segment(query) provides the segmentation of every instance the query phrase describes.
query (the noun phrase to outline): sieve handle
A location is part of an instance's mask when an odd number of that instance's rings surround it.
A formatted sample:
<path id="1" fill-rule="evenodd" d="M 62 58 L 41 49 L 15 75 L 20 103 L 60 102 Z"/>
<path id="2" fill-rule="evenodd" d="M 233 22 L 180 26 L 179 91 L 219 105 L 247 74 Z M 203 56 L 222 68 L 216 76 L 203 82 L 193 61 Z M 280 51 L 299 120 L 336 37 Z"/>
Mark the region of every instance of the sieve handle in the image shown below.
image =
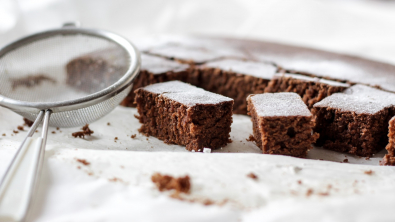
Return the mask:
<path id="1" fill-rule="evenodd" d="M 0 221 L 24 221 L 29 208 L 30 202 L 36 186 L 41 169 L 44 153 L 48 128 L 48 123 L 51 111 L 41 111 L 29 131 L 27 136 L 22 143 L 20 147 L 17 151 L 0 183 Z M 37 138 L 32 138 L 32 136 L 40 123 L 41 123 L 44 117 L 44 120 L 42 136 Z"/>

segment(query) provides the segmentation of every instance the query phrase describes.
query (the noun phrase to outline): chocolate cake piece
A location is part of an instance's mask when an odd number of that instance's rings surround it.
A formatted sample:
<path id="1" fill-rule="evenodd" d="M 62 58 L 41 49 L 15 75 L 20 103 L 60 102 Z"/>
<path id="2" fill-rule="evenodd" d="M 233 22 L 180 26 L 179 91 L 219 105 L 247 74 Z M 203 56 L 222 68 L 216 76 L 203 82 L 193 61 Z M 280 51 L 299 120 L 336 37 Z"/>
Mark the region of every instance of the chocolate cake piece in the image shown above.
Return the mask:
<path id="1" fill-rule="evenodd" d="M 236 114 L 247 114 L 247 104 L 246 99 L 248 95 L 263 93 L 270 80 L 271 80 L 277 69 L 274 65 L 267 63 L 233 59 L 224 59 L 213 62 L 210 62 L 194 68 L 189 75 L 188 82 L 211 92 L 217 93 L 234 99 L 235 103 L 233 112 Z"/>
<path id="2" fill-rule="evenodd" d="M 265 92 L 272 92 L 270 93 L 279 92 L 294 92 L 300 95 L 305 103 L 310 110 L 314 104 L 320 101 L 330 95 L 337 92 L 341 92 L 350 87 L 350 84 L 314 77 L 311 77 L 298 74 L 278 73 L 273 76 L 273 78 L 265 89 Z"/>
<path id="3" fill-rule="evenodd" d="M 138 118 L 142 126 L 138 131 L 144 134 L 156 137 L 164 142 L 186 146 L 186 149 L 190 151 L 202 151 L 204 147 L 215 149 L 226 146 L 229 141 L 232 119 L 233 99 L 215 94 L 179 81 L 169 81 L 169 82 L 153 84 L 136 90 L 136 97 L 137 109 L 140 116 Z"/>
<path id="4" fill-rule="evenodd" d="M 362 85 L 355 85 L 344 91 L 344 93 L 336 93 L 315 104 L 312 111 L 315 116 L 316 125 L 314 130 L 320 134 L 320 138 L 317 141 L 317 145 L 335 151 L 344 152 L 369 157 L 384 148 L 387 143 L 388 123 L 389 119 L 394 116 L 395 94 L 370 87 Z"/>
<path id="5" fill-rule="evenodd" d="M 118 48 L 108 48 L 96 51 L 73 59 L 66 64 L 66 83 L 71 86 L 79 89 L 85 92 L 92 93 L 103 89 L 111 85 L 120 79 L 126 72 L 128 68 L 128 62 L 124 61 L 123 59 L 127 58 L 126 52 Z"/>
<path id="6" fill-rule="evenodd" d="M 134 100 L 135 102 L 135 95 L 134 91 L 139 88 L 149 85 L 157 83 L 175 80 L 186 82 L 188 74 L 187 71 L 190 65 L 183 64 L 160 57 L 145 54 L 141 54 L 141 65 L 140 72 L 138 76 L 135 80 L 131 91 L 126 98 L 122 101 L 121 105 L 129 107 L 135 107 Z"/>
<path id="7" fill-rule="evenodd" d="M 389 140 L 387 145 L 386 147 L 387 152 L 388 150 L 388 154 L 385 155 L 383 159 L 380 163 L 380 165 L 384 165 L 395 166 L 395 117 L 393 117 L 389 122 L 389 131 L 388 136 Z"/>
<path id="8" fill-rule="evenodd" d="M 308 151 L 312 148 L 311 144 L 315 142 L 318 137 L 316 133 L 312 134 L 312 130 L 314 123 L 312 120 L 313 117 L 307 107 L 303 102 L 298 94 L 285 92 L 283 93 L 270 93 L 251 95 L 248 98 L 248 108 L 249 114 L 252 118 L 254 136 L 257 144 L 265 154 L 274 154 L 287 155 L 297 157 L 305 157 Z"/>

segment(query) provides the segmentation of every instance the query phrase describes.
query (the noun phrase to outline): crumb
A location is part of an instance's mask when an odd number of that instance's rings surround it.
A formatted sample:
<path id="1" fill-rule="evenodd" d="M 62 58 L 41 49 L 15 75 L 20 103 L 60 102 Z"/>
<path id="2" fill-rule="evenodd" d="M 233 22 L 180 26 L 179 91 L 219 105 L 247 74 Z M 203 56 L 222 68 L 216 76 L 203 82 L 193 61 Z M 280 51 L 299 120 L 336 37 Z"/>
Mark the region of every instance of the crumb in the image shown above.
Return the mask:
<path id="1" fill-rule="evenodd" d="M 122 182 L 122 179 L 114 177 L 114 178 L 108 180 L 111 182 Z"/>
<path id="2" fill-rule="evenodd" d="M 20 132 L 16 130 L 13 130 L 13 134 L 14 133 L 16 134 Z"/>
<path id="3" fill-rule="evenodd" d="M 296 182 L 300 185 L 303 183 L 301 182 L 303 181 L 299 180 Z"/>
<path id="4" fill-rule="evenodd" d="M 325 159 L 318 159 L 322 161 Z"/>
<path id="5" fill-rule="evenodd" d="M 94 174 L 91 172 L 89 172 L 88 175 L 91 176 Z"/>
<path id="6" fill-rule="evenodd" d="M 5 132 L 4 134 L 3 132 L 2 136 L 6 136 Z"/>
<path id="7" fill-rule="evenodd" d="M 131 136 L 132 139 L 136 138 L 136 134 L 134 134 L 132 135 Z"/>
<path id="8" fill-rule="evenodd" d="M 56 132 L 54 131 L 52 131 L 52 134 L 56 134 Z"/>
<path id="9" fill-rule="evenodd" d="M 258 176 L 257 175 L 253 173 L 250 173 L 246 176 L 252 179 L 257 180 L 258 178 Z"/>
<path id="10" fill-rule="evenodd" d="M 228 143 L 232 143 L 233 141 L 233 140 L 229 138 L 228 141 Z"/>
<path id="11" fill-rule="evenodd" d="M 27 119 L 28 118 L 23 118 L 24 124 L 25 125 L 29 127 L 31 127 L 32 126 L 34 122 Z"/>
<path id="12" fill-rule="evenodd" d="M 22 126 L 17 126 L 17 129 L 21 131 L 24 131 L 24 127 Z"/>
<path id="13" fill-rule="evenodd" d="M 312 189 L 308 189 L 306 193 L 306 196 L 311 196 L 313 194 L 313 190 Z"/>
<path id="14" fill-rule="evenodd" d="M 318 194 L 318 195 L 323 196 L 328 196 L 330 194 L 327 192 L 321 192 L 319 193 Z"/>
<path id="15" fill-rule="evenodd" d="M 246 141 L 253 142 L 255 141 L 255 139 L 253 135 L 250 135 L 248 139 L 246 139 Z"/>
<path id="16" fill-rule="evenodd" d="M 343 163 L 348 163 L 349 162 L 347 158 L 343 160 Z"/>
<path id="17" fill-rule="evenodd" d="M 146 140 L 149 141 L 148 137 L 147 136 Z"/>
<path id="18" fill-rule="evenodd" d="M 58 128 L 57 126 L 56 130 L 60 130 L 59 126 Z"/>
<path id="19" fill-rule="evenodd" d="M 332 185 L 330 183 L 327 188 L 330 189 L 332 188 Z"/>
<path id="20" fill-rule="evenodd" d="M 118 137 L 115 137 L 114 140 L 118 140 Z"/>
<path id="21" fill-rule="evenodd" d="M 366 157 L 365 160 L 370 160 L 370 157 Z"/>
<path id="22" fill-rule="evenodd" d="M 203 201 L 203 205 L 207 206 L 215 204 L 214 203 L 212 200 L 208 199 L 207 199 Z"/>
<path id="23" fill-rule="evenodd" d="M 107 126 L 110 126 L 111 125 L 109 121 L 107 124 Z"/>
<path id="24" fill-rule="evenodd" d="M 91 164 L 89 163 L 91 162 L 89 162 L 84 159 L 76 159 L 76 160 L 86 166 Z"/>
<path id="25" fill-rule="evenodd" d="M 40 131 L 36 130 L 35 132 L 38 133 Z"/>
<path id="26" fill-rule="evenodd" d="M 373 171 L 372 170 L 368 170 L 363 172 L 365 173 L 363 174 L 372 175 L 373 173 Z"/>
<path id="27" fill-rule="evenodd" d="M 86 135 L 90 136 L 95 132 L 93 131 L 89 128 L 89 124 L 86 124 L 86 125 L 82 127 L 82 131 L 80 131 L 72 133 L 72 136 L 75 138 L 79 137 L 80 138 L 85 138 Z"/>
<path id="28" fill-rule="evenodd" d="M 190 177 L 187 175 L 183 177 L 174 178 L 174 177 L 167 175 L 163 175 L 159 173 L 154 173 L 151 178 L 152 181 L 157 187 L 161 192 L 167 190 L 174 190 L 178 193 L 189 193 L 191 188 Z"/>
<path id="29" fill-rule="evenodd" d="M 77 166 L 77 169 L 81 169 L 81 167 L 79 166 Z"/>

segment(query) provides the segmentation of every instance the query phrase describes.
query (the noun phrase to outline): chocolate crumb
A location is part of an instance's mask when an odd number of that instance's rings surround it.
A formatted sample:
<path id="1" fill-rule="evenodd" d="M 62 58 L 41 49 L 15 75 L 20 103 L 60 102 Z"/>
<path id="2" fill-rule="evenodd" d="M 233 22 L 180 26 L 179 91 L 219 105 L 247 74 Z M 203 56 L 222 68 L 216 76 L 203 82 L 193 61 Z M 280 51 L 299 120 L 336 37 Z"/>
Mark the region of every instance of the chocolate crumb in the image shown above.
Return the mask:
<path id="1" fill-rule="evenodd" d="M 303 181 L 299 180 L 296 182 L 300 185 L 303 183 L 301 182 Z"/>
<path id="2" fill-rule="evenodd" d="M 118 140 L 118 137 L 115 137 L 114 140 Z"/>
<path id="3" fill-rule="evenodd" d="M 75 138 L 79 137 L 80 138 L 85 138 L 86 135 L 90 136 L 95 132 L 93 131 L 89 128 L 89 124 L 86 124 L 86 125 L 82 127 L 82 131 L 80 131 L 72 133 L 72 136 Z"/>
<path id="4" fill-rule="evenodd" d="M 19 87 L 21 86 L 25 86 L 26 88 L 30 88 L 37 85 L 41 84 L 41 82 L 47 81 L 53 83 L 53 85 L 57 81 L 43 74 L 38 74 L 36 75 L 30 75 L 23 78 L 13 79 L 12 80 L 12 89 L 14 90 Z"/>
<path id="5" fill-rule="evenodd" d="M 343 160 L 343 163 L 348 163 L 349 162 L 347 158 Z"/>
<path id="6" fill-rule="evenodd" d="M 29 127 L 31 127 L 32 126 L 34 122 L 27 119 L 28 118 L 23 118 L 24 124 L 25 125 Z"/>
<path id="7" fill-rule="evenodd" d="M 136 134 L 134 134 L 132 135 L 131 136 L 132 139 L 136 138 Z"/>
<path id="8" fill-rule="evenodd" d="M 14 133 L 16 134 L 20 132 L 16 130 L 13 130 L 13 134 Z"/>
<path id="9" fill-rule="evenodd" d="M 56 134 L 56 132 L 54 131 L 52 131 L 52 134 Z"/>
<path id="10" fill-rule="evenodd" d="M 81 169 L 81 167 L 79 166 L 77 166 L 77 169 Z"/>
<path id="11" fill-rule="evenodd" d="M 149 141 L 148 137 L 147 136 L 146 140 Z"/>
<path id="12" fill-rule="evenodd" d="M 90 162 L 89 162 L 84 159 L 76 159 L 76 160 L 86 166 L 90 165 Z"/>
<path id="13" fill-rule="evenodd" d="M 183 177 L 174 178 L 174 177 L 167 175 L 163 175 L 159 173 L 154 173 L 151 178 L 152 182 L 156 185 L 158 189 L 162 192 L 166 190 L 175 190 L 177 194 L 178 193 L 189 193 L 191 188 L 190 177 L 187 175 Z"/>
<path id="14" fill-rule="evenodd" d="M 57 126 L 56 130 L 60 130 L 59 126 L 58 128 Z"/>
<path id="15" fill-rule="evenodd" d="M 312 189 L 308 189 L 306 195 L 307 196 L 311 196 L 313 194 L 313 190 Z"/>
<path id="16" fill-rule="evenodd" d="M 3 132 L 2 136 L 6 136 L 5 132 L 4 134 Z"/>
<path id="17" fill-rule="evenodd" d="M 248 139 L 246 139 L 246 141 L 251 142 L 252 142 L 256 141 L 253 135 L 250 135 Z"/>
<path id="18" fill-rule="evenodd" d="M 107 126 L 110 126 L 111 125 L 109 121 L 107 124 Z"/>
<path id="19" fill-rule="evenodd" d="M 246 176 L 252 179 L 257 180 L 258 178 L 259 177 L 255 174 L 251 172 L 252 173 L 250 173 Z"/>
<path id="20" fill-rule="evenodd" d="M 323 196 L 328 196 L 329 194 L 329 192 L 321 192 L 319 193 L 318 194 L 318 195 Z"/>
<path id="21" fill-rule="evenodd" d="M 35 132 L 38 133 L 40 131 L 36 130 Z"/>
<path id="22" fill-rule="evenodd" d="M 366 157 L 365 160 L 370 160 L 370 157 Z"/>
<path id="23" fill-rule="evenodd" d="M 368 170 L 363 172 L 365 173 L 363 174 L 372 175 L 373 173 L 373 171 L 372 170 Z"/>
<path id="24" fill-rule="evenodd" d="M 232 143 L 233 141 L 233 140 L 229 138 L 228 141 L 228 143 Z"/>
<path id="25" fill-rule="evenodd" d="M 122 179 L 114 177 L 114 178 L 108 180 L 111 182 L 122 182 Z"/>
<path id="26" fill-rule="evenodd" d="M 17 126 L 17 129 L 21 131 L 24 131 L 24 127 L 22 126 Z"/>

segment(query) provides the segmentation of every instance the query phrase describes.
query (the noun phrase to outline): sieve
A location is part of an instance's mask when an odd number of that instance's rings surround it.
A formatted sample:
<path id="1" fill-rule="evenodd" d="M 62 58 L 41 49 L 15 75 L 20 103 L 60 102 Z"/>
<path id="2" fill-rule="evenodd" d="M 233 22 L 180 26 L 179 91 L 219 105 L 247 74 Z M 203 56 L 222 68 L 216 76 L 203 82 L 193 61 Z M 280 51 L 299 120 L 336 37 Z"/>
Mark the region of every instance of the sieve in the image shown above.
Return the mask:
<path id="1" fill-rule="evenodd" d="M 118 35 L 107 31 L 81 28 L 73 26 L 65 26 L 61 28 L 34 34 L 16 41 L 0 49 L 0 105 L 6 107 L 30 120 L 35 120 L 18 150 L 0 183 L 0 221 L 24 221 L 40 174 L 49 126 L 60 127 L 72 127 L 81 126 L 93 122 L 111 111 L 127 96 L 138 73 L 140 66 L 140 56 L 138 51 L 129 41 Z M 33 138 L 33 134 L 42 122 L 42 129 L 41 136 Z"/>

